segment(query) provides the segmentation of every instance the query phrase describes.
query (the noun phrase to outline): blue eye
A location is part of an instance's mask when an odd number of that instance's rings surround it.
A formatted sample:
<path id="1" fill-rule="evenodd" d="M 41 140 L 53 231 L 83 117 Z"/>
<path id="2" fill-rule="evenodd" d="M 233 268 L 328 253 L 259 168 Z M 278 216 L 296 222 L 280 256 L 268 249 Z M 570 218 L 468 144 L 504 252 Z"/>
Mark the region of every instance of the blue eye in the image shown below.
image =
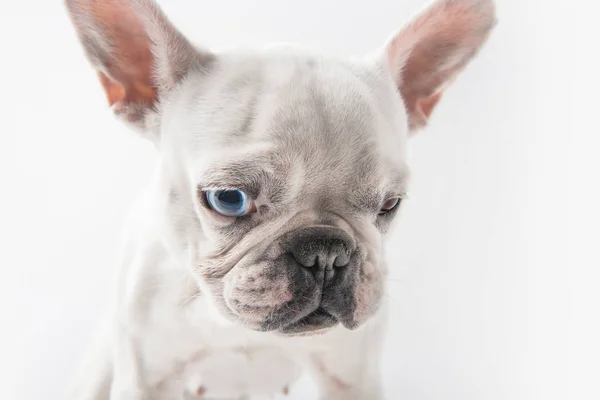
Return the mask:
<path id="1" fill-rule="evenodd" d="M 251 199 L 249 198 L 247 194 L 239 190 L 211 190 L 206 192 L 206 199 L 211 209 L 224 216 L 235 217 L 243 216 L 251 211 L 252 203 Z"/>

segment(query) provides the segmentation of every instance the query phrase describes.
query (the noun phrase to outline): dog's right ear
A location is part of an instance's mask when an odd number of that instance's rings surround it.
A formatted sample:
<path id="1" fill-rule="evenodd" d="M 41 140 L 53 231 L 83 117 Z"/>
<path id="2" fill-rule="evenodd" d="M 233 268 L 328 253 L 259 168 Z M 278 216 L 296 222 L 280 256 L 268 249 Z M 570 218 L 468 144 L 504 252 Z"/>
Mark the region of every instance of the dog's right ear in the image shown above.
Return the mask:
<path id="1" fill-rule="evenodd" d="M 136 126 L 145 130 L 149 128 L 149 116 L 153 114 L 161 96 L 167 93 L 181 81 L 191 69 L 203 70 L 208 67 L 213 58 L 211 54 L 198 50 L 175 28 L 152 0 L 65 0 L 67 9 L 88 58 L 96 69 L 109 103 L 115 113 Z"/>

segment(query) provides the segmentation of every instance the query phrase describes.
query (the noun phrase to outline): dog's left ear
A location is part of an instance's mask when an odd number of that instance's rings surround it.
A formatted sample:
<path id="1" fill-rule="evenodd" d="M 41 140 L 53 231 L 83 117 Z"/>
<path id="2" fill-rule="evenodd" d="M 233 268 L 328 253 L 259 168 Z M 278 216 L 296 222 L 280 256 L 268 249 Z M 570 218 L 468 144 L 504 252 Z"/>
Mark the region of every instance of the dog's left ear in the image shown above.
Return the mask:
<path id="1" fill-rule="evenodd" d="M 96 69 L 109 104 L 117 115 L 143 130 L 147 130 L 151 124 L 148 120 L 156 108 L 160 96 L 167 93 L 180 82 L 192 68 L 205 68 L 213 58 L 210 53 L 199 51 L 172 25 L 153 0 L 64 0 L 70 16 L 88 58 Z"/>
<path id="2" fill-rule="evenodd" d="M 389 69 L 405 104 L 409 120 L 409 128 L 411 133 L 425 126 L 434 108 L 440 99 L 444 90 L 475 55 L 485 42 L 496 23 L 494 0 L 439 0 L 426 9 L 388 42 L 385 51 L 385 63 Z"/>

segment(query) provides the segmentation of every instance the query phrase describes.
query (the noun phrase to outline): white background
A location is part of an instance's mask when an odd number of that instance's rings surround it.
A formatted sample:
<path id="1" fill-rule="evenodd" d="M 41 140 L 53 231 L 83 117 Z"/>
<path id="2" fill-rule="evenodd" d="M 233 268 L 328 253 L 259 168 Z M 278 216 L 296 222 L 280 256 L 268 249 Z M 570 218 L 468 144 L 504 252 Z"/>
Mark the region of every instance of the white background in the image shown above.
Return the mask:
<path id="1" fill-rule="evenodd" d="M 393 316 L 385 347 L 384 370 L 388 399 L 439 400 L 600 399 L 600 284 L 598 194 L 600 128 L 592 121 L 598 112 L 597 7 L 594 2 L 536 0 L 498 0 L 500 23 L 483 52 L 447 93 L 435 113 L 430 128 L 412 141 L 413 186 L 388 255 L 393 269 L 389 293 Z M 106 107 L 103 93 L 84 57 L 59 0 L 2 1 L 0 17 L 0 273 L 0 398 L 5 399 L 60 399 L 106 301 L 114 270 L 120 230 L 131 202 L 148 181 L 154 162 L 153 148 L 114 120 Z M 271 42 L 292 42 L 321 51 L 358 56 L 379 47 L 410 15 L 425 5 L 425 0 L 316 1 L 249 1 L 163 0 L 163 7 L 179 27 L 198 43 L 212 47 Z M 310 382 L 304 379 L 292 398 L 305 400 L 315 395 Z"/>

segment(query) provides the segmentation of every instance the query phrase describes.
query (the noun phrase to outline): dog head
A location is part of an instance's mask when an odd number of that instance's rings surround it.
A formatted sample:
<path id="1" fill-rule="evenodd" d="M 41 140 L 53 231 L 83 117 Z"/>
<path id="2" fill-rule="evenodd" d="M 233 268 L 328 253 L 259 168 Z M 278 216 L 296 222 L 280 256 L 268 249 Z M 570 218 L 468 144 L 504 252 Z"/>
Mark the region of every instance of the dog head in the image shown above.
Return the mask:
<path id="1" fill-rule="evenodd" d="M 266 50 L 219 54 L 197 48 L 178 32 L 151 0 L 67 0 L 67 6 L 87 56 L 92 61 L 113 111 L 156 143 L 160 156 L 156 197 L 163 197 L 165 225 L 173 251 L 177 252 L 222 316 L 254 329 L 294 334 L 331 327 L 339 323 L 350 330 L 358 327 L 376 312 L 383 292 L 386 270 L 382 256 L 385 239 L 406 192 L 408 173 L 405 157 L 407 138 L 425 125 L 444 90 L 480 49 L 496 22 L 492 0 L 441 0 L 427 8 L 373 56 L 358 60 L 338 60 L 281 47 Z"/>

